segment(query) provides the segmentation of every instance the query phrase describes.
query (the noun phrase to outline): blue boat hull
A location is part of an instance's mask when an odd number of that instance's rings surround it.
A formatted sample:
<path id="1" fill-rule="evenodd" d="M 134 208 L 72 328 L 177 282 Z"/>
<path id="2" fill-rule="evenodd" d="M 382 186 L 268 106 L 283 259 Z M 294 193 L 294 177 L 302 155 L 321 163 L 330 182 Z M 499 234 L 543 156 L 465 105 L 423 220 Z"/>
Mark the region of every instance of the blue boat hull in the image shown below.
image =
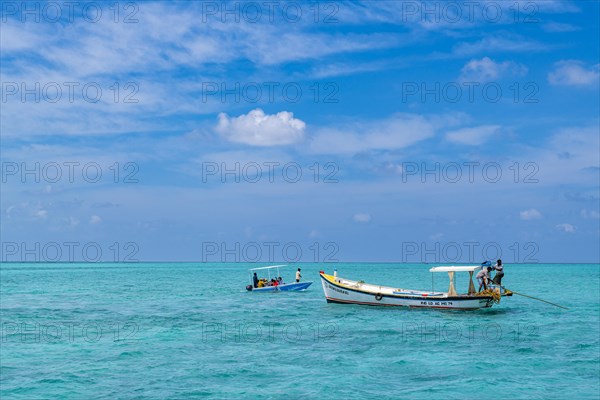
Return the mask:
<path id="1" fill-rule="evenodd" d="M 305 290 L 314 282 L 300 282 L 298 283 L 292 283 L 283 285 L 275 286 L 270 286 L 259 288 L 251 288 L 251 292 L 265 292 L 288 291 L 298 291 Z"/>

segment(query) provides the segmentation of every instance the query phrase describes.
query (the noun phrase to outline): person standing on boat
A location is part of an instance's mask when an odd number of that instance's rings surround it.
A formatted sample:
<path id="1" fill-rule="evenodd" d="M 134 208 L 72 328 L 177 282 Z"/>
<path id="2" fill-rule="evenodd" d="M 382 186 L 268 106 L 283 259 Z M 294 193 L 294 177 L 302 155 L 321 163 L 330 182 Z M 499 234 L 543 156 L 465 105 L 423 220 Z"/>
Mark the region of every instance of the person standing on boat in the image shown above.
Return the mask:
<path id="1" fill-rule="evenodd" d="M 494 277 L 493 282 L 496 284 L 501 285 L 501 282 L 504 275 L 503 267 L 501 259 L 498 259 L 496 264 L 492 267 L 495 269 L 496 273 Z"/>
<path id="2" fill-rule="evenodd" d="M 476 275 L 476 279 L 477 279 L 479 283 L 479 287 L 478 291 L 481 291 L 482 287 L 485 291 L 487 288 L 487 284 L 490 277 L 489 272 L 493 269 L 490 267 L 482 267 L 481 271 Z"/>
<path id="3" fill-rule="evenodd" d="M 258 287 L 258 284 L 259 280 L 257 276 L 257 274 L 258 273 L 254 272 L 253 277 L 253 287 L 256 288 Z"/>
<path id="4" fill-rule="evenodd" d="M 301 281 L 300 280 L 302 276 L 301 275 L 301 271 L 300 273 L 301 269 L 299 268 L 298 267 L 296 274 L 296 281 L 297 283 Z"/>

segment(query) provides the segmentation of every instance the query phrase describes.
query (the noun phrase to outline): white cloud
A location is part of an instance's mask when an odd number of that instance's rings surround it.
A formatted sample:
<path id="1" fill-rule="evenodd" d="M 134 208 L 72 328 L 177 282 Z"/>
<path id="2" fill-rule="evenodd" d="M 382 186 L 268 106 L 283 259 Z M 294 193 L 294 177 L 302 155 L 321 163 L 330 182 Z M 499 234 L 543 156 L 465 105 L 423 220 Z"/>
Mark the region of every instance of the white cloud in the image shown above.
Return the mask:
<path id="1" fill-rule="evenodd" d="M 287 145 L 296 143 L 302 140 L 304 136 L 305 124 L 302 120 L 294 118 L 293 113 L 284 111 L 271 115 L 265 114 L 262 109 L 258 108 L 247 113 L 236 117 L 230 117 L 224 113 L 219 113 L 219 120 L 216 131 L 229 141 L 236 143 L 241 143 L 256 146 L 268 146 Z"/>
<path id="2" fill-rule="evenodd" d="M 327 78 L 352 75 L 357 74 L 377 71 L 389 68 L 389 62 L 367 62 L 365 63 L 332 63 L 326 64 L 320 63 L 312 69 L 312 75 L 316 78 L 322 79 L 323 78 Z"/>
<path id="3" fill-rule="evenodd" d="M 70 216 L 67 221 L 70 227 L 74 228 L 75 227 L 79 225 L 80 221 L 78 219 L 71 216 Z"/>
<path id="4" fill-rule="evenodd" d="M 72 73 L 87 75 L 99 73 L 112 74 L 125 71 L 145 72 L 150 66 L 154 71 L 168 69 L 182 65 L 201 65 L 207 63 L 225 63 L 237 59 L 247 59 L 258 64 L 271 65 L 298 60 L 314 59 L 321 60 L 326 56 L 392 47 L 400 41 L 399 35 L 387 33 L 341 33 L 333 31 L 324 33 L 310 31 L 311 24 L 274 24 L 264 13 L 258 23 L 222 23 L 220 12 L 207 16 L 203 5 L 195 2 L 178 5 L 148 2 L 138 10 L 139 24 L 121 23 L 115 24 L 111 18 L 103 16 L 97 23 L 90 23 L 78 17 L 71 24 L 3 24 L 2 48 L 10 52 L 25 51 L 44 58 Z M 195 18 L 189 18 L 190 15 L 203 16 L 202 26 L 207 29 L 200 29 Z M 110 13 L 108 7 L 102 7 L 104 13 Z M 232 22 L 235 17 L 227 16 L 228 22 Z M 302 11 L 309 12 L 307 5 Z M 275 17 L 280 21 L 281 13 Z M 139 29 L 141 23 L 146 29 Z M 310 19 L 302 17 L 303 22 Z"/>
<path id="5" fill-rule="evenodd" d="M 445 136 L 448 141 L 460 144 L 471 145 L 476 146 L 484 143 L 494 135 L 498 133 L 500 129 L 500 125 L 484 125 L 470 128 L 464 128 L 447 132 Z"/>
<path id="6" fill-rule="evenodd" d="M 542 29 L 548 32 L 569 32 L 576 31 L 580 30 L 580 28 L 576 26 L 564 23 L 550 22 L 549 22 L 542 25 Z"/>
<path id="7" fill-rule="evenodd" d="M 344 34 L 335 33 L 331 34 L 284 32 L 280 30 L 257 30 L 253 27 L 245 33 L 247 39 L 237 39 L 245 45 L 242 49 L 247 58 L 259 64 L 268 65 L 274 65 L 292 61 L 316 59 L 322 61 L 324 57 L 338 54 L 369 51 L 394 47 L 400 42 L 400 37 L 395 34 L 370 33 L 366 34 L 356 34 L 352 33 Z"/>
<path id="8" fill-rule="evenodd" d="M 523 220 L 531 220 L 540 219 L 542 218 L 542 214 L 536 209 L 531 209 L 523 211 L 520 212 L 520 218 Z"/>
<path id="9" fill-rule="evenodd" d="M 599 212 L 595 210 L 590 210 L 584 209 L 582 210 L 581 211 L 581 216 L 586 219 L 600 219 L 600 212 Z"/>
<path id="10" fill-rule="evenodd" d="M 386 171 L 391 173 L 394 174 L 402 175 L 404 171 L 403 165 L 401 164 L 394 163 L 390 162 L 386 162 L 383 167 Z"/>
<path id="11" fill-rule="evenodd" d="M 96 215 L 92 215 L 89 222 L 91 225 L 95 225 L 98 224 L 103 221 L 102 220 L 101 217 L 100 217 Z"/>
<path id="12" fill-rule="evenodd" d="M 583 62 L 575 60 L 563 60 L 555 63 L 555 70 L 548 74 L 548 81 L 553 85 L 576 86 L 597 86 L 599 81 L 600 73 L 600 64 L 590 66 L 586 66 Z"/>
<path id="13" fill-rule="evenodd" d="M 3 136 L 62 135 L 97 135 L 105 133 L 118 134 L 133 132 L 174 130 L 169 116 L 210 114 L 225 110 L 216 95 L 202 99 L 198 86 L 208 82 L 227 83 L 228 88 L 240 80 L 238 61 L 259 67 L 248 79 L 255 82 L 280 81 L 290 78 L 280 65 L 295 61 L 304 61 L 313 65 L 337 63 L 333 58 L 342 54 L 367 53 L 402 43 L 401 35 L 386 33 L 343 33 L 330 30 L 316 33 L 305 14 L 297 24 L 270 22 L 264 8 L 260 23 L 222 23 L 219 13 L 207 16 L 202 2 L 171 3 L 148 2 L 134 15 L 141 23 L 114 23 L 108 5 L 100 7 L 104 16 L 96 23 L 90 23 L 77 16 L 72 23 L 53 23 L 23 24 L 8 15 L 9 23 L 3 24 L 0 46 L 7 61 L 0 72 L 0 80 L 4 82 L 22 82 L 30 87 L 38 83 L 57 83 L 63 94 L 55 104 L 44 101 L 38 103 L 18 101 L 18 93 L 2 106 L 4 115 L 1 132 Z M 90 103 L 83 99 L 82 88 L 89 83 L 99 84 L 103 92 L 99 103 Z M 70 101 L 66 82 L 77 82 L 74 101 Z M 192 121 L 185 117 L 178 120 L 178 129 L 191 128 Z M 302 79 L 314 69 L 308 66 L 292 78 Z M 343 66 L 323 73 L 344 73 Z M 192 15 L 207 17 L 200 25 Z M 138 102 L 127 104 L 125 97 Z M 234 16 L 228 15 L 226 20 L 233 22 Z M 306 14 L 309 5 L 301 7 Z M 353 73 L 349 66 L 345 73 Z M 115 91 L 116 83 L 121 87 Z"/>
<path id="14" fill-rule="evenodd" d="M 318 131 L 310 145 L 311 152 L 323 154 L 353 154 L 370 150 L 390 150 L 404 148 L 423 140 L 434 136 L 438 123 L 437 121 L 429 120 L 420 115 L 410 114 L 395 114 L 389 118 L 370 122 L 357 122 L 338 127 L 327 127 Z"/>
<path id="15" fill-rule="evenodd" d="M 540 181 L 569 184 L 589 182 L 592 178 L 597 182 L 597 172 L 600 167 L 600 155 L 598 151 L 600 144 L 599 126 L 597 124 L 580 127 L 571 127 L 559 129 L 555 135 L 551 137 L 548 144 L 535 158 L 536 164 L 544 167 L 539 169 L 539 173 L 535 175 Z"/>
<path id="16" fill-rule="evenodd" d="M 358 214 L 354 214 L 353 219 L 356 222 L 363 223 L 367 223 L 371 221 L 371 215 L 367 213 L 356 213 Z"/>
<path id="17" fill-rule="evenodd" d="M 557 224 L 556 227 L 557 229 L 567 233 L 574 233 L 576 229 L 574 226 L 568 223 Z"/>
<path id="18" fill-rule="evenodd" d="M 6 212 L 7 219 L 15 219 L 21 221 L 27 221 L 45 219 L 48 217 L 48 212 L 41 203 L 34 204 L 28 201 L 24 201 L 8 206 Z"/>
<path id="19" fill-rule="evenodd" d="M 484 57 L 481 59 L 471 59 L 461 70 L 461 75 L 459 79 L 464 82 L 468 81 L 475 82 L 488 82 L 496 80 L 506 76 L 522 76 L 526 74 L 528 70 L 525 66 L 511 61 L 497 62 L 494 61 L 488 57 Z"/>
<path id="20" fill-rule="evenodd" d="M 527 52 L 543 50 L 547 48 L 547 46 L 541 43 L 527 39 L 523 37 L 511 34 L 509 38 L 505 36 L 487 37 L 478 41 L 470 43 L 463 42 L 456 46 L 453 51 L 454 55 L 461 56 L 471 55 L 486 52 Z"/>
<path id="21" fill-rule="evenodd" d="M 580 13 L 581 9 L 575 4 L 578 2 L 569 2 L 561 0 L 547 0 L 535 5 L 540 8 L 539 9 L 540 12 L 549 13 L 556 13 L 560 14 L 573 13 Z M 514 4 L 506 3 L 510 10 L 514 9 Z M 523 0 L 521 3 L 525 3 Z"/>
<path id="22" fill-rule="evenodd" d="M 35 217 L 41 219 L 46 219 L 48 216 L 48 211 L 43 209 L 39 209 L 41 210 L 37 210 L 34 214 Z"/>

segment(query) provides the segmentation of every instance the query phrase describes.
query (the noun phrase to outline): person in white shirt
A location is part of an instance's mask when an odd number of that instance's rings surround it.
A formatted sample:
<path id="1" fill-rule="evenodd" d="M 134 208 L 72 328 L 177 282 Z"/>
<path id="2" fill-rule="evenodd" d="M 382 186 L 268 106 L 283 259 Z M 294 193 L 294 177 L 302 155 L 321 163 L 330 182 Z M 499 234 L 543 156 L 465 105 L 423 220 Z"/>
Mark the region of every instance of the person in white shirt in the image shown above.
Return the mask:
<path id="1" fill-rule="evenodd" d="M 296 282 L 300 282 L 300 280 L 302 276 L 301 275 L 301 271 L 300 273 L 301 269 L 299 268 L 298 267 L 296 274 Z"/>
<path id="2" fill-rule="evenodd" d="M 477 279 L 479 283 L 479 287 L 478 291 L 481 291 L 482 287 L 485 291 L 487 289 L 487 285 L 489 278 L 490 278 L 489 273 L 492 269 L 491 267 L 482 267 L 481 271 L 476 275 L 476 279 Z"/>

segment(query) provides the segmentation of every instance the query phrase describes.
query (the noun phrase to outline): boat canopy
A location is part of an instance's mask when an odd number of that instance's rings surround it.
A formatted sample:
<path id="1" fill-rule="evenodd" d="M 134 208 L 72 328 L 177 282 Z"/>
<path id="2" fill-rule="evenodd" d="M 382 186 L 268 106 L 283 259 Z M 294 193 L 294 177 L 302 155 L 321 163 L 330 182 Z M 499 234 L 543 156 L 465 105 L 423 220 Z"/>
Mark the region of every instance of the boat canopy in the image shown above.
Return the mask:
<path id="1" fill-rule="evenodd" d="M 248 270 L 250 271 L 263 270 L 268 269 L 272 269 L 284 267 L 288 266 L 286 265 L 277 265 L 275 266 L 271 266 L 255 268 Z"/>
<path id="2" fill-rule="evenodd" d="M 435 272 L 472 272 L 481 268 L 481 266 L 437 266 L 439 267 L 434 267 L 430 269 L 430 272 L 434 273 Z"/>
<path id="3" fill-rule="evenodd" d="M 454 276 L 455 272 L 469 272 L 469 285 L 468 294 L 470 295 L 475 293 L 474 285 L 472 279 L 474 271 L 483 268 L 480 266 L 438 266 L 430 269 L 430 272 L 434 273 L 437 272 L 447 272 L 450 280 L 449 284 L 448 295 L 451 296 L 456 296 L 457 294 L 454 285 Z M 433 285 L 433 274 L 432 276 L 432 287 Z M 432 289 L 433 292 L 433 286 Z"/>

